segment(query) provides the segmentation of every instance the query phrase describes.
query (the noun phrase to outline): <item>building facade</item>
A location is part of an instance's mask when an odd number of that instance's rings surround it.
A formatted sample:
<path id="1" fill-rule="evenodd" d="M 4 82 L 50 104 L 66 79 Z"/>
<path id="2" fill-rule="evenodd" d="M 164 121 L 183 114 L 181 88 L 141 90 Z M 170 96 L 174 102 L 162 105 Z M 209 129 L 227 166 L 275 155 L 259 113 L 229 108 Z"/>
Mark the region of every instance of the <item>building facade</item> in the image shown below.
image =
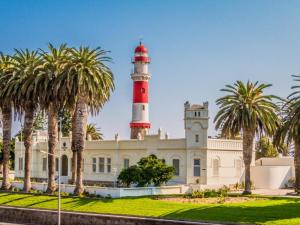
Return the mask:
<path id="1" fill-rule="evenodd" d="M 244 171 L 242 157 L 242 140 L 217 139 L 209 138 L 207 133 L 209 117 L 208 102 L 205 102 L 201 105 L 195 105 L 188 102 L 184 103 L 184 121 L 185 137 L 176 139 L 170 138 L 160 130 L 155 134 L 149 134 L 150 124 L 149 120 L 148 83 L 150 76 L 148 69 L 149 62 L 148 51 L 141 43 L 135 50 L 134 67 L 134 71 L 131 75 L 133 82 L 133 98 L 131 130 L 131 139 L 121 141 L 117 134 L 114 140 L 87 140 L 85 144 L 84 157 L 84 178 L 85 182 L 94 183 L 112 183 L 116 181 L 117 177 L 121 170 L 137 163 L 143 157 L 154 154 L 159 158 L 164 159 L 167 164 L 173 166 L 176 172 L 169 184 L 192 184 L 196 183 L 208 185 L 233 184 L 240 181 Z M 46 180 L 48 172 L 47 159 L 47 138 L 47 133 L 41 131 L 34 134 L 32 161 L 32 177 Z M 60 143 L 61 148 L 60 152 L 61 158 L 61 174 L 63 182 L 67 182 L 71 178 L 72 164 L 71 137 L 62 137 Z M 24 173 L 24 148 L 22 142 L 17 142 L 15 148 L 15 177 L 23 177 Z M 58 159 L 56 159 L 56 169 L 58 172 Z"/>

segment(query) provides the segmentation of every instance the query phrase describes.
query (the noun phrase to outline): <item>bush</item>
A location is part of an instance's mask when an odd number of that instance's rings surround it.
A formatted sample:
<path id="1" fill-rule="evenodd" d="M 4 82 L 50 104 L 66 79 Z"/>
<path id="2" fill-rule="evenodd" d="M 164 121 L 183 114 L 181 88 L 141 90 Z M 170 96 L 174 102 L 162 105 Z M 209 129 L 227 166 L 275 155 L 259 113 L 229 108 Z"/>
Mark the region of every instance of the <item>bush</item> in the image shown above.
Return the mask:
<path id="1" fill-rule="evenodd" d="M 192 192 L 188 197 L 195 198 L 204 198 L 217 197 L 224 198 L 224 202 L 225 201 L 225 197 L 229 196 L 228 195 L 229 189 L 230 191 L 229 187 L 225 186 L 223 186 L 223 187 L 217 190 L 211 189 L 206 189 L 202 191 L 197 190 Z"/>
<path id="2" fill-rule="evenodd" d="M 158 159 L 155 155 L 149 155 L 151 156 L 141 158 L 138 164 L 122 170 L 118 177 L 118 181 L 119 181 L 123 184 L 128 187 L 132 184 L 136 184 L 141 187 L 146 186 L 153 184 L 156 186 L 160 186 L 160 185 L 169 181 L 173 176 L 175 171 L 174 167 L 166 165 L 162 159 Z"/>
<path id="3" fill-rule="evenodd" d="M 14 192 L 20 192 L 22 190 L 20 188 L 16 187 L 12 187 L 11 191 Z"/>
<path id="4" fill-rule="evenodd" d="M 294 188 L 295 186 L 295 177 L 293 177 L 289 179 L 287 183 L 287 187 L 290 188 Z"/>
<path id="5" fill-rule="evenodd" d="M 246 187 L 245 186 L 244 180 L 243 182 L 234 184 L 233 187 L 235 190 L 242 190 Z M 251 187 L 251 189 L 255 189 L 254 185 L 252 181 L 250 181 Z"/>
<path id="6" fill-rule="evenodd" d="M 199 190 L 192 192 L 191 197 L 194 198 L 204 198 L 205 196 L 205 195 L 204 191 L 197 191 Z"/>

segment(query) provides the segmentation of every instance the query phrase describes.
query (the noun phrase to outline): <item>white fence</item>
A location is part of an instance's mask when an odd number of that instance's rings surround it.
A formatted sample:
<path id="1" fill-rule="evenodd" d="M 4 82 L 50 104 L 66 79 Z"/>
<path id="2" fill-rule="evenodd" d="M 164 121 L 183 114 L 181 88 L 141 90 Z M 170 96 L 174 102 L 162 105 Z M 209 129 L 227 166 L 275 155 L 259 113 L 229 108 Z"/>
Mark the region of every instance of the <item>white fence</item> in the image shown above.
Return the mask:
<path id="1" fill-rule="evenodd" d="M 109 195 L 113 198 L 127 197 L 134 196 L 160 195 L 169 194 L 183 194 L 188 192 L 189 188 L 189 186 L 181 185 L 179 186 L 172 186 L 152 187 L 148 187 L 126 188 L 112 188 L 92 186 L 85 186 L 85 191 L 91 194 L 100 195 L 104 197 Z M 75 186 L 73 185 L 65 184 L 61 184 L 61 192 L 72 193 L 74 192 Z M 32 183 L 32 188 L 36 190 L 39 190 L 45 192 L 47 188 L 47 183 Z M 12 186 L 21 189 L 23 188 L 23 182 L 12 181 Z"/>

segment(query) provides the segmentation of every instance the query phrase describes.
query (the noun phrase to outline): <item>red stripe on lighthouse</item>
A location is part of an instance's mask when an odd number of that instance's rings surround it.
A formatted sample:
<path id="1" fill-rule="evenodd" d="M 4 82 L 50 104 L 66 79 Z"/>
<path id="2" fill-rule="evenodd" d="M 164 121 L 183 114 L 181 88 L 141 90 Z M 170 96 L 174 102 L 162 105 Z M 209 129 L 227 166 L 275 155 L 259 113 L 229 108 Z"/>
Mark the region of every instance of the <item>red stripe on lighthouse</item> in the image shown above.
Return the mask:
<path id="1" fill-rule="evenodd" d="M 148 103 L 148 82 L 146 81 L 136 81 L 134 82 L 133 93 L 133 103 Z"/>

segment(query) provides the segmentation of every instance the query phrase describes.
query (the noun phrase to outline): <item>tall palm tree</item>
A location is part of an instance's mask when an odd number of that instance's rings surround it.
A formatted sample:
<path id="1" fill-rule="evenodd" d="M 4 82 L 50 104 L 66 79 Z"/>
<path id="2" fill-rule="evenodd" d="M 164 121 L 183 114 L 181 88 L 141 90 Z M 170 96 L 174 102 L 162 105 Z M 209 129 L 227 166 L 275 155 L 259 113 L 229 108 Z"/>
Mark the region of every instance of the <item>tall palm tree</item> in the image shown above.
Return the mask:
<path id="1" fill-rule="evenodd" d="M 2 111 L 2 115 L 3 119 L 2 121 L 3 137 L 3 165 L 2 169 L 3 174 L 2 189 L 7 190 L 9 189 L 11 185 L 9 181 L 9 171 L 10 165 L 9 161 L 10 151 L 9 147 L 11 138 L 12 118 L 12 105 L 11 103 L 12 99 L 10 98 L 5 97 L 1 91 L 3 90 L 6 84 L 8 79 L 12 76 L 13 70 L 13 58 L 9 56 L 2 53 L 0 53 L 0 111 Z"/>
<path id="2" fill-rule="evenodd" d="M 245 84 L 238 80 L 234 85 L 227 85 L 221 91 L 228 93 L 223 97 L 219 98 L 216 102 L 220 109 L 214 120 L 216 123 L 216 129 L 221 129 L 222 135 L 227 136 L 237 135 L 237 134 L 241 133 L 243 138 L 243 158 L 245 166 L 245 187 L 244 194 L 251 194 L 250 166 L 252 161 L 253 145 L 255 134 L 259 134 L 273 135 L 279 125 L 280 121 L 276 113 L 278 110 L 278 106 L 271 101 L 277 97 L 270 95 L 265 95 L 263 91 L 272 85 L 268 84 L 260 84 L 257 82 L 253 83 L 249 81 Z"/>
<path id="3" fill-rule="evenodd" d="M 89 136 L 90 136 L 92 140 L 103 140 L 103 135 L 100 131 L 100 128 L 98 128 L 97 129 L 96 124 L 88 124 L 87 126 L 86 139 L 87 141 Z"/>
<path id="4" fill-rule="evenodd" d="M 80 194 L 84 192 L 83 181 L 83 152 L 85 144 L 87 124 L 87 119 L 89 111 L 93 114 L 97 114 L 104 104 L 109 99 L 111 92 L 114 88 L 114 84 L 113 75 L 109 67 L 105 63 L 110 62 L 111 58 L 107 56 L 108 52 L 103 50 L 100 48 L 91 49 L 88 47 L 80 47 L 79 49 L 73 48 L 70 50 L 71 56 L 71 66 L 68 74 L 64 74 L 58 81 L 64 84 L 65 88 L 71 98 L 68 102 L 76 102 L 73 118 L 74 122 L 73 124 L 74 128 L 73 132 L 72 140 L 74 140 L 74 148 L 77 154 L 77 173 L 75 193 Z"/>
<path id="5" fill-rule="evenodd" d="M 295 190 L 299 195 L 300 191 L 300 89 L 300 85 L 295 85 L 291 87 L 294 90 L 291 95 L 289 95 L 283 106 L 283 117 L 281 127 L 278 129 L 274 138 L 274 143 L 279 146 L 286 141 L 289 144 L 294 144 L 294 154 L 295 176 Z M 294 81 L 299 82 L 300 80 L 300 76 L 292 76 L 295 77 Z"/>
<path id="6" fill-rule="evenodd" d="M 62 44 L 59 48 L 56 48 L 51 44 L 48 45 L 49 52 L 45 52 L 41 49 L 41 53 L 43 60 L 43 68 L 36 78 L 36 93 L 39 98 L 39 104 L 44 110 L 48 112 L 48 150 L 49 154 L 48 159 L 48 183 L 47 192 L 51 193 L 55 192 L 56 188 L 55 181 L 55 154 L 57 153 L 58 137 L 58 113 L 65 103 L 67 98 L 65 92 L 61 91 L 64 87 L 60 86 L 59 83 L 55 83 L 55 79 L 56 79 L 64 73 L 68 73 L 69 51 L 66 44 Z"/>
<path id="7" fill-rule="evenodd" d="M 35 81 L 36 77 L 40 72 L 42 68 L 42 63 L 43 61 L 37 51 L 21 50 L 15 50 L 14 61 L 14 70 L 13 75 L 8 81 L 5 86 L 3 90 L 4 96 L 13 98 L 15 100 L 13 102 L 15 111 L 20 115 L 24 114 L 24 135 L 25 157 L 24 185 L 23 190 L 27 192 L 31 189 L 31 171 L 32 145 L 32 135 L 34 119 L 36 111 L 38 107 L 38 98 L 35 93 L 36 85 Z"/>

